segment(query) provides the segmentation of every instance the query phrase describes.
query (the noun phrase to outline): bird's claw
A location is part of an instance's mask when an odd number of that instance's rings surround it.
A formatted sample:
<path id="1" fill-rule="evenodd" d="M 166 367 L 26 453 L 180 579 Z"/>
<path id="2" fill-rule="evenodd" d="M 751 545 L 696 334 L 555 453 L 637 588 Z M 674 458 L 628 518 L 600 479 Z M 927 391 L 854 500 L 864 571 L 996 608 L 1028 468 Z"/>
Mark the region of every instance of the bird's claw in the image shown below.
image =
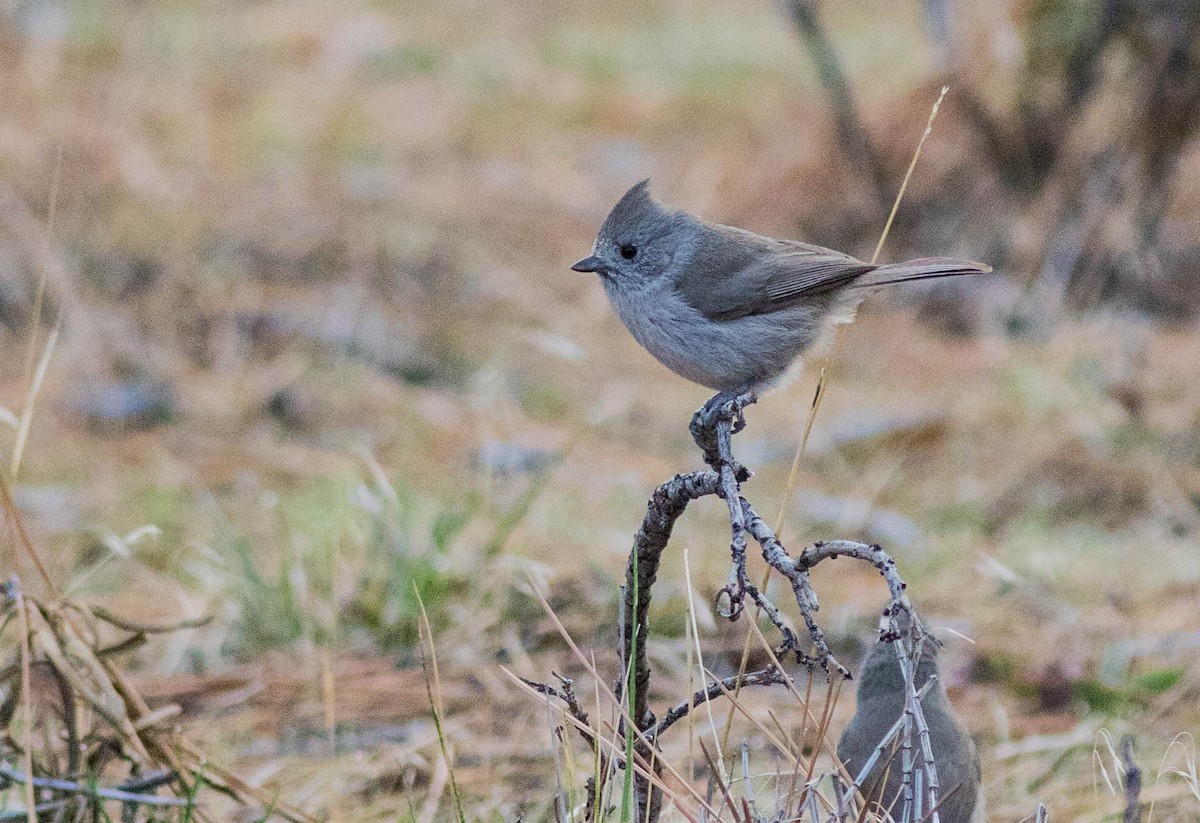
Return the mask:
<path id="1" fill-rule="evenodd" d="M 726 391 L 720 392 L 706 401 L 699 411 L 699 415 L 706 420 L 721 419 L 728 419 L 732 425 L 732 432 L 737 433 L 744 429 L 746 423 L 744 413 L 745 408 L 757 402 L 757 396 L 753 391 L 747 390 L 743 392 L 732 392 Z"/>

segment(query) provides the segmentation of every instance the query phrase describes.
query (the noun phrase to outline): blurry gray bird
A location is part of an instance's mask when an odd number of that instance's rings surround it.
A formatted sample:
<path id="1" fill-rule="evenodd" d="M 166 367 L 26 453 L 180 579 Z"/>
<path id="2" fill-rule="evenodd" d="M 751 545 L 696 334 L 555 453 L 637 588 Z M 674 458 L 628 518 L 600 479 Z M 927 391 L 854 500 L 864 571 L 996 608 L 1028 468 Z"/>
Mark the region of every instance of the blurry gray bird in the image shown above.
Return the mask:
<path id="1" fill-rule="evenodd" d="M 836 251 L 798 241 L 773 239 L 736 228 L 706 222 L 682 211 L 665 208 L 650 197 L 647 180 L 632 187 L 618 202 L 601 227 L 591 255 L 573 264 L 574 271 L 598 273 L 613 307 L 634 337 L 664 365 L 689 380 L 723 392 L 760 391 L 778 382 L 802 356 L 819 348 L 834 325 L 850 321 L 859 302 L 875 287 L 903 282 L 991 271 L 989 266 L 964 260 L 929 258 L 877 266 Z"/>
<path id="2" fill-rule="evenodd" d="M 954 713 L 939 677 L 922 697 L 921 704 L 928 726 L 941 795 L 937 808 L 941 823 L 982 823 L 986 820 L 983 798 L 980 792 L 981 772 L 979 756 L 973 741 Z M 905 685 L 893 643 L 878 642 L 868 651 L 858 675 L 856 713 L 841 737 L 836 753 L 854 779 L 903 712 L 905 703 Z M 875 812 L 888 811 L 897 820 L 901 818 L 903 777 L 897 737 L 893 744 L 885 748 L 861 788 L 864 797 Z M 927 637 L 922 643 L 914 678 L 916 689 L 920 690 L 930 678 L 938 676 L 937 641 Z"/>

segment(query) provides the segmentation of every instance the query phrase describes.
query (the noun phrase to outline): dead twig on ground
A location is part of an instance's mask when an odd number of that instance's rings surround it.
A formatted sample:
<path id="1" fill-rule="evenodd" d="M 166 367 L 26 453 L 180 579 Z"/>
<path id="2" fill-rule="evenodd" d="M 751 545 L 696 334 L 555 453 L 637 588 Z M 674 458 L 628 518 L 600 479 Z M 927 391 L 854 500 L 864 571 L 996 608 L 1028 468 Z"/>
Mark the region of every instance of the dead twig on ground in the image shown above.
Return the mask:
<path id="1" fill-rule="evenodd" d="M 21 591 L 19 579 L 4 585 L 0 599 L 0 631 L 19 632 L 17 647 L 27 650 L 8 661 L 0 661 L 0 689 L 6 696 L 0 707 L 0 719 L 27 706 L 26 739 L 0 746 L 0 760 L 24 762 L 20 768 L 0 768 L 0 783 L 20 783 L 27 791 L 26 812 L 35 817 L 44 811 L 85 809 L 109 802 L 122 804 L 122 820 L 133 820 L 140 806 L 182 806 L 198 821 L 211 820 L 210 813 L 194 804 L 200 786 L 217 790 L 245 806 L 267 809 L 293 823 L 310 823 L 311 817 L 274 797 L 272 791 L 254 786 L 209 761 L 169 720 L 172 707 L 153 712 L 127 678 L 114 658 L 116 649 L 103 646 L 98 620 L 143 638 L 147 633 L 169 631 L 201 621 L 185 621 L 179 626 L 141 624 L 64 599 L 41 600 Z M 100 784 L 118 764 L 126 764 L 133 774 L 114 786 Z M 31 758 L 34 727 L 40 741 L 62 741 L 62 746 L 48 746 Z M 46 697 L 28 674 L 33 671 L 52 688 Z M 147 792 L 162 785 L 169 789 L 173 797 Z"/>
<path id="2" fill-rule="evenodd" d="M 140 793 L 119 787 L 109 788 L 66 780 L 33 777 L 8 767 L 0 766 L 0 784 L 10 781 L 22 785 L 31 785 L 36 788 L 81 795 L 142 805 L 165 806 L 186 806 L 190 802 L 185 798 L 171 797 Z M 153 785 L 162 785 L 176 778 L 173 774 L 167 773 L 167 780 L 156 780 Z"/>

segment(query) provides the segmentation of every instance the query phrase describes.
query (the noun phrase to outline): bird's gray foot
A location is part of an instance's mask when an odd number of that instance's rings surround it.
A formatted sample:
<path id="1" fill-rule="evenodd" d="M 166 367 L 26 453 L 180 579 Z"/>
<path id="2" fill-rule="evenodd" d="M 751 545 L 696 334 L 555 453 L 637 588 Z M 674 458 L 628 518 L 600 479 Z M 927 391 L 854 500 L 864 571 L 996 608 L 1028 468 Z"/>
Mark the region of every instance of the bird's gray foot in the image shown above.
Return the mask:
<path id="1" fill-rule="evenodd" d="M 707 463 L 719 471 L 722 463 L 733 468 L 739 482 L 745 482 L 752 475 L 747 469 L 734 461 L 731 454 L 722 454 L 718 444 L 718 428 L 720 423 L 728 422 L 731 434 L 739 433 L 746 425 L 744 409 L 758 401 L 754 391 L 747 389 L 735 392 L 725 391 L 714 395 L 694 414 L 689 427 L 694 440 L 703 452 Z"/>

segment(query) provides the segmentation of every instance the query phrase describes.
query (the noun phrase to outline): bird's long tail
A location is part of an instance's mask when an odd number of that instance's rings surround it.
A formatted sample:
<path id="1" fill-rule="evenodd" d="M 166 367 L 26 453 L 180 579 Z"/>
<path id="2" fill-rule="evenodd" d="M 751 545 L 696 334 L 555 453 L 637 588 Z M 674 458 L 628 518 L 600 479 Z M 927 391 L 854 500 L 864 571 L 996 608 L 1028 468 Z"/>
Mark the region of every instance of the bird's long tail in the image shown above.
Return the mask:
<path id="1" fill-rule="evenodd" d="M 852 288 L 872 288 L 885 285 L 944 277 L 986 273 L 993 270 L 988 265 L 970 261 L 948 258 L 921 258 L 901 263 L 883 265 L 866 273 L 853 282 Z"/>

